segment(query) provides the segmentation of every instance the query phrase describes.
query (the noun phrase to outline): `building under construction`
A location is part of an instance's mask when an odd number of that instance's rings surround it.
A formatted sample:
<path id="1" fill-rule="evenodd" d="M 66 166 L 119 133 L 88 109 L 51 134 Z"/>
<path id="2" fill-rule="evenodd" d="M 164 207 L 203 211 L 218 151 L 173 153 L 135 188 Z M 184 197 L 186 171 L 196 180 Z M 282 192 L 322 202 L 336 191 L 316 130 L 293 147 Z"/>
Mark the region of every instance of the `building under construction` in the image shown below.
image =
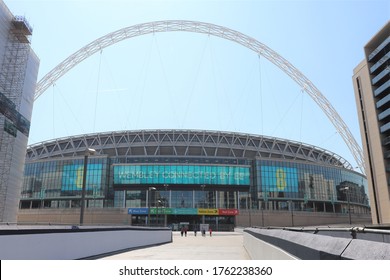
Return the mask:
<path id="1" fill-rule="evenodd" d="M 30 43 L 30 38 L 32 34 L 32 29 L 24 17 L 14 16 L 5 5 L 4 2 L 0 0 L 0 222 L 16 222 L 20 194 L 23 178 L 23 171 L 33 105 L 33 100 L 39 65 L 39 60 L 31 48 Z"/>

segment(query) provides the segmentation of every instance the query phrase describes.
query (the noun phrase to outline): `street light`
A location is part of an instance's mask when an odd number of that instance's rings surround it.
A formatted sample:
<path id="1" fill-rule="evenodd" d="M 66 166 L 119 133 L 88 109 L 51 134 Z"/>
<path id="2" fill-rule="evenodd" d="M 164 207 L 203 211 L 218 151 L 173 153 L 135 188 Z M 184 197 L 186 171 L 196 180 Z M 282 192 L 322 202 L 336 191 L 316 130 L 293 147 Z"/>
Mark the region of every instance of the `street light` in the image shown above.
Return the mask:
<path id="1" fill-rule="evenodd" d="M 165 190 L 165 197 L 163 198 L 164 204 L 164 227 L 167 227 L 167 212 L 166 208 L 169 207 L 169 200 L 167 200 L 168 194 L 167 189 L 169 185 L 168 184 L 164 184 Z M 168 205 L 167 203 L 168 201 Z"/>
<path id="2" fill-rule="evenodd" d="M 261 207 L 261 211 L 262 221 L 262 227 L 264 227 L 264 208 L 263 210 L 264 206 L 262 201 Z"/>
<path id="3" fill-rule="evenodd" d="M 205 199 L 206 201 L 205 197 L 205 193 L 204 188 L 205 190 L 206 185 L 202 184 L 200 187 L 202 188 L 203 202 L 203 207 L 205 207 Z M 202 215 L 202 224 L 205 224 L 205 215 Z"/>
<path id="4" fill-rule="evenodd" d="M 96 150 L 89 148 L 88 147 L 85 151 L 84 156 L 84 167 L 83 172 L 82 191 L 81 201 L 80 220 L 80 225 L 83 225 L 84 216 L 85 204 L 86 184 L 87 167 L 88 161 L 88 156 L 90 155 L 94 155 L 96 152 Z"/>
<path id="5" fill-rule="evenodd" d="M 262 209 L 262 225 L 264 228 L 264 209 L 268 209 L 268 207 L 266 207 L 268 202 L 268 193 L 269 192 L 265 191 L 263 197 L 262 206 L 261 211 Z"/>
<path id="6" fill-rule="evenodd" d="M 249 216 L 249 226 L 252 227 L 251 212 L 252 204 L 252 200 L 251 193 L 249 193 L 249 209 L 248 207 L 249 212 L 248 210 Z"/>
<path id="7" fill-rule="evenodd" d="M 349 188 L 348 186 L 346 187 L 340 188 L 340 191 L 345 191 L 347 195 L 348 208 L 349 220 L 349 224 L 351 224 L 351 219 L 350 204 L 350 199 Z"/>
<path id="8" fill-rule="evenodd" d="M 150 191 L 154 191 L 157 189 L 154 187 L 149 187 L 148 192 L 148 221 L 147 223 L 149 227 L 150 225 L 150 216 L 151 202 L 150 195 Z"/>
<path id="9" fill-rule="evenodd" d="M 158 205 L 162 207 L 159 209 L 161 209 L 160 213 L 164 215 L 164 227 L 168 226 L 167 225 L 167 207 L 166 202 L 167 204 L 167 199 L 165 197 L 161 197 L 160 201 L 159 199 L 158 201 Z"/>
<path id="10" fill-rule="evenodd" d="M 294 219 L 293 206 L 294 208 L 293 202 L 291 199 L 289 202 L 291 214 L 291 221 L 293 228 L 294 226 Z"/>

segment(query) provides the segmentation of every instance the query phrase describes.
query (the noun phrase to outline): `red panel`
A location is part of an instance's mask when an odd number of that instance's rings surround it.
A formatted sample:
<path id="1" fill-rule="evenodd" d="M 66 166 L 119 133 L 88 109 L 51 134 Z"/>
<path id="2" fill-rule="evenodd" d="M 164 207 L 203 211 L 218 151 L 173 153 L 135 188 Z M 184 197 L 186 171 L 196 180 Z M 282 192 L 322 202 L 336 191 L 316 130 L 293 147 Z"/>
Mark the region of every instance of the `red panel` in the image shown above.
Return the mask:
<path id="1" fill-rule="evenodd" d="M 234 216 L 239 214 L 239 213 L 238 209 L 218 209 L 219 211 L 219 215 L 230 216 Z"/>

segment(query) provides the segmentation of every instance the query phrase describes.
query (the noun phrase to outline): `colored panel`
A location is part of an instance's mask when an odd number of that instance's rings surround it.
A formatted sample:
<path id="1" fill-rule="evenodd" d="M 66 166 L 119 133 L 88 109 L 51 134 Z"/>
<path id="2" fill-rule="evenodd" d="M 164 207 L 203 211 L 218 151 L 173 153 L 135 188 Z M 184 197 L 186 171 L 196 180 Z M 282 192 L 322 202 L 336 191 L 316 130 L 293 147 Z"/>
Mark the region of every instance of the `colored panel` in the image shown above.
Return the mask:
<path id="1" fill-rule="evenodd" d="M 128 208 L 128 214 L 135 215 L 147 215 L 148 213 L 148 208 Z"/>
<path id="2" fill-rule="evenodd" d="M 235 216 L 239 214 L 238 209 L 226 209 L 204 208 L 198 208 L 200 209 L 194 208 L 161 208 L 154 207 L 150 208 L 150 215 L 212 215 Z M 128 208 L 128 214 L 135 215 L 148 215 L 149 209 L 147 208 Z"/>
<path id="3" fill-rule="evenodd" d="M 239 214 L 239 213 L 238 209 L 218 209 L 219 213 L 219 215 L 228 216 L 235 216 Z"/>
<path id="4" fill-rule="evenodd" d="M 154 207 L 150 209 L 150 213 L 154 215 L 162 215 L 160 214 L 165 215 L 169 215 L 173 214 L 173 209 L 171 208 L 158 208 Z"/>
<path id="5" fill-rule="evenodd" d="M 198 212 L 196 208 L 172 208 L 172 214 L 175 215 L 197 215 L 197 211 Z"/>
<path id="6" fill-rule="evenodd" d="M 213 209 L 215 208 L 209 209 L 199 208 L 198 211 L 198 215 L 218 215 L 219 213 L 218 209 Z"/>
<path id="7" fill-rule="evenodd" d="M 114 165 L 114 185 L 144 184 L 195 184 L 218 185 L 250 185 L 250 172 L 249 167 L 238 166 L 200 165 Z"/>
<path id="8" fill-rule="evenodd" d="M 298 174 L 296 168 L 283 167 L 275 166 L 261 166 L 261 175 L 262 187 L 264 190 L 271 191 L 294 192 L 298 192 Z"/>

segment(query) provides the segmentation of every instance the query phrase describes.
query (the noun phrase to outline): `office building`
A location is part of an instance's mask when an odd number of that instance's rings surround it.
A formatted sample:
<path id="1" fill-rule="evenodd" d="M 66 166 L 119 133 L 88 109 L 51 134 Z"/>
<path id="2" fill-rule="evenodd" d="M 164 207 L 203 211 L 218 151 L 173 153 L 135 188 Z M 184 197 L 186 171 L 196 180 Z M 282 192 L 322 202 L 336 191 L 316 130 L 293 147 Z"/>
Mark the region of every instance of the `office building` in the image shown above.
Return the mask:
<path id="1" fill-rule="evenodd" d="M 372 219 L 374 224 L 390 224 L 390 20 L 364 47 L 365 59 L 354 69 L 353 82 L 359 118 L 366 168 L 370 199 L 372 210 Z"/>

